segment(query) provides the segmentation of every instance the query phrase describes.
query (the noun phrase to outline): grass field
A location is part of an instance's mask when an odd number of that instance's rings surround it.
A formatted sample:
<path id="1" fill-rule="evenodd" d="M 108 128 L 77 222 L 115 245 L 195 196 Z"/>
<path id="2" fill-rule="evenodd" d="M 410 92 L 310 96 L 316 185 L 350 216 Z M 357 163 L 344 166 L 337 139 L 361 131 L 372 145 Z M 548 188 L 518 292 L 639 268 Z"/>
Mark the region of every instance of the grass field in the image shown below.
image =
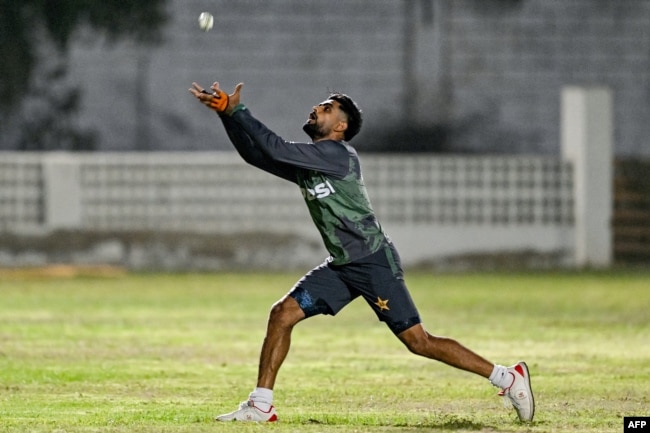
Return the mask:
<path id="1" fill-rule="evenodd" d="M 356 301 L 336 317 L 316 317 L 298 325 L 294 332 L 292 349 L 278 379 L 275 398 L 281 421 L 274 425 L 248 425 L 212 422 L 214 415 L 234 409 L 254 386 L 258 353 L 270 304 L 291 287 L 300 274 L 117 274 L 53 276 L 0 272 L 0 432 L 421 432 L 621 432 L 624 416 L 650 415 L 650 273 L 621 271 L 608 273 L 503 274 L 499 273 L 437 275 L 421 273 L 409 273 L 406 278 L 427 328 L 433 333 L 452 336 L 496 363 L 510 364 L 522 358 L 529 363 L 537 404 L 536 420 L 530 425 L 520 424 L 485 379 L 409 354 L 361 301 Z"/>

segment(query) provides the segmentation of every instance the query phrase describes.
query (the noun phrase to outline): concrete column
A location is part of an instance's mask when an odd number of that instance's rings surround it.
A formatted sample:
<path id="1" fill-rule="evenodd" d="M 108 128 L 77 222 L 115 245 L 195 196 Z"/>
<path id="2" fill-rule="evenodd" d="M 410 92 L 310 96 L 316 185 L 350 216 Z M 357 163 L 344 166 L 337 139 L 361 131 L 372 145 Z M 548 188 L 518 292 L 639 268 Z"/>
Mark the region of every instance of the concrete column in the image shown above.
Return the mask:
<path id="1" fill-rule="evenodd" d="M 613 199 L 613 99 L 611 90 L 603 87 L 585 87 L 569 86 L 562 89 L 561 102 L 561 144 L 562 158 L 573 163 L 575 231 L 575 266 L 601 268 L 612 264 L 612 232 L 611 223 Z"/>
<path id="2" fill-rule="evenodd" d="M 78 229 L 81 225 L 81 200 L 80 167 L 79 161 L 73 154 L 59 153 L 48 153 L 43 156 L 44 202 L 44 224 L 47 229 Z"/>

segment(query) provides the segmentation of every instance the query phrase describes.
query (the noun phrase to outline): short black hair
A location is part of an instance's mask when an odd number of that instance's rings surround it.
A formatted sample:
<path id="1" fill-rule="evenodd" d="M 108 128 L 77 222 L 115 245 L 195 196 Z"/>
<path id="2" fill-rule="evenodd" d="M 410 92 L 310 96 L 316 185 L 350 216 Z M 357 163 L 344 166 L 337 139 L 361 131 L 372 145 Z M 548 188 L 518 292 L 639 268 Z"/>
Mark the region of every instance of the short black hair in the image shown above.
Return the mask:
<path id="1" fill-rule="evenodd" d="M 349 141 L 359 133 L 363 122 L 361 109 L 358 106 L 348 95 L 341 93 L 332 93 L 328 98 L 335 101 L 340 104 L 340 109 L 346 114 L 348 118 L 347 122 L 348 126 L 344 134 L 344 140 Z"/>

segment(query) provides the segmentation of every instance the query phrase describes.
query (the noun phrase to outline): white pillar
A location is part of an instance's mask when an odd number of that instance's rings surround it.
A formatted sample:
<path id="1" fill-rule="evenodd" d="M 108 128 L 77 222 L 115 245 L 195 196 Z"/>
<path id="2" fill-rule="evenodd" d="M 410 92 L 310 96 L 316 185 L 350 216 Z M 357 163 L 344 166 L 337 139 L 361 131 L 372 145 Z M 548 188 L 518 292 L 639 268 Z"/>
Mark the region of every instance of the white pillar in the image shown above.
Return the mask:
<path id="1" fill-rule="evenodd" d="M 80 174 L 80 165 L 78 159 L 74 155 L 63 153 L 49 153 L 44 155 L 43 160 L 44 196 L 44 224 L 47 229 L 72 229 L 79 228 L 81 224 L 81 197 Z"/>
<path id="2" fill-rule="evenodd" d="M 573 163 L 575 231 L 575 264 L 579 267 L 606 267 L 612 264 L 612 233 L 611 222 L 613 202 L 613 99 L 611 90 L 603 87 L 585 87 L 569 86 L 562 89 L 561 108 L 561 142 L 562 158 Z"/>

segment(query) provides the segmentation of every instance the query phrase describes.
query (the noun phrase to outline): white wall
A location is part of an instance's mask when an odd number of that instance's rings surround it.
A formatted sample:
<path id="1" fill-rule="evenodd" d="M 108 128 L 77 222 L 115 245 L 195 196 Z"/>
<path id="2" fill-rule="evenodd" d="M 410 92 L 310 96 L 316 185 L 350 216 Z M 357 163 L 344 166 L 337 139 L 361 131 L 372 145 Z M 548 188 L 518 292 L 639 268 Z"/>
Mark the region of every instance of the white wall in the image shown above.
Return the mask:
<path id="1" fill-rule="evenodd" d="M 24 181 L 34 187 L 29 194 L 44 207 L 35 210 L 36 217 L 31 220 L 33 230 L 77 229 L 104 232 L 134 231 L 212 233 L 226 234 L 259 232 L 296 233 L 308 241 L 320 243 L 319 235 L 313 226 L 297 187 L 245 164 L 235 153 L 228 152 L 192 153 L 164 153 L 32 154 L 29 163 L 40 160 L 43 169 Z M 572 166 L 554 158 L 530 157 L 399 155 L 361 155 L 365 182 L 380 222 L 399 247 L 404 263 L 410 265 L 455 255 L 528 252 L 574 256 L 574 228 Z M 11 215 L 18 215 L 5 205 L 0 215 L 0 225 L 10 231 L 24 223 Z M 16 164 L 27 163 L 26 154 L 4 154 L 4 164 L 15 156 Z M 0 181 L 0 195 L 11 186 Z M 21 203 L 20 196 L 13 203 Z"/>

